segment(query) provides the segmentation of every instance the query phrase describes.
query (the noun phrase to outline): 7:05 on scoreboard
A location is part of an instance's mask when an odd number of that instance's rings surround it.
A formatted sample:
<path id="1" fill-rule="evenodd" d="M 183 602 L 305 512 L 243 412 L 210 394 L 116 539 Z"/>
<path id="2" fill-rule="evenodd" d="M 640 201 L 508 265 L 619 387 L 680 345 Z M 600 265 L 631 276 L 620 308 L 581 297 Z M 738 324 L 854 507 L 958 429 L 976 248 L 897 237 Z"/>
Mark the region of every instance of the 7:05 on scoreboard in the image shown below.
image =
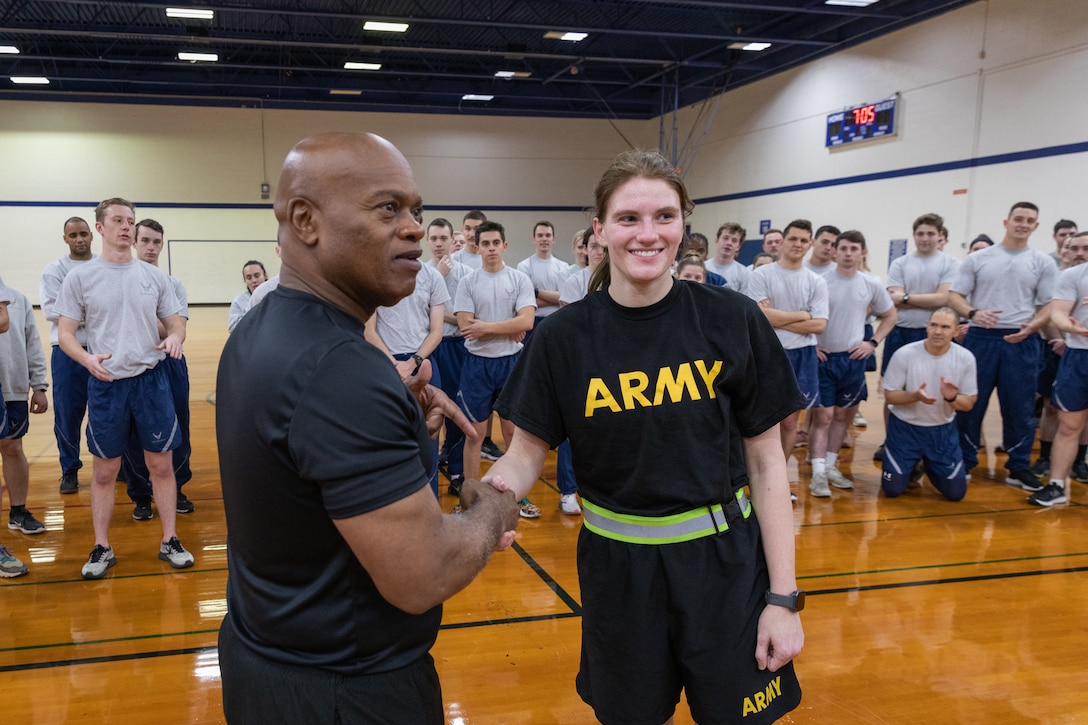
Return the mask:
<path id="1" fill-rule="evenodd" d="M 827 115 L 825 147 L 831 148 L 879 138 L 884 138 L 896 135 L 897 105 L 898 97 L 876 103 L 861 105 L 842 111 Z"/>

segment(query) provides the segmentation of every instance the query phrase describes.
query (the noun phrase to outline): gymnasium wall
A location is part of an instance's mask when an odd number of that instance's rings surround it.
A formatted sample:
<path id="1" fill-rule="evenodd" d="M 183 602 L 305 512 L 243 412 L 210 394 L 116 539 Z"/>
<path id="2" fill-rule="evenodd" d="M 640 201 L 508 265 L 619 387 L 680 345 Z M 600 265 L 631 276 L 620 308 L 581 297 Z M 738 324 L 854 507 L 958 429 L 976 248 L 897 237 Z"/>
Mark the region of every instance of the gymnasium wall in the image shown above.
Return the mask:
<path id="1" fill-rule="evenodd" d="M 722 220 L 739 220 L 756 237 L 761 219 L 780 227 L 795 216 L 862 230 L 870 240 L 870 267 L 885 272 L 889 239 L 910 237 L 910 223 L 920 212 L 935 211 L 945 216 L 952 237 L 948 252 L 962 256 L 964 243 L 980 231 L 998 238 L 1010 203 L 1025 198 L 1040 204 L 1042 224 L 1031 243 L 1050 252 L 1050 227 L 1060 217 L 1088 219 L 1081 178 L 1088 151 L 1088 34 L 1088 3 L 1081 0 L 985 0 L 731 92 L 676 114 L 680 139 L 690 137 L 698 152 L 683 162 L 690 191 L 700 203 L 691 221 L 692 229 L 712 235 Z M 166 226 L 169 258 L 194 303 L 226 303 L 242 290 L 241 263 L 256 256 L 274 272 L 275 221 L 259 186 L 267 180 L 273 195 L 282 158 L 298 139 L 319 131 L 365 129 L 386 136 L 407 154 L 423 193 L 428 219 L 444 215 L 457 225 L 464 211 L 477 206 L 507 226 L 511 262 L 529 255 L 532 223 L 545 217 L 557 225 L 557 254 L 570 260 L 569 238 L 589 221 L 581 210 L 591 202 L 591 188 L 610 158 L 629 145 L 656 146 L 661 126 L 672 127 L 673 117 L 642 122 L 326 112 L 120 104 L 0 102 L 0 276 L 36 301 L 40 269 L 67 251 L 60 238 L 63 220 L 76 213 L 90 220 L 97 200 L 122 195 L 137 202 L 137 216 L 154 216 Z M 886 98 L 899 92 L 899 136 L 831 152 L 824 145 L 826 115 L 844 108 Z"/>
<path id="2" fill-rule="evenodd" d="M 761 219 L 779 228 L 795 217 L 864 231 L 870 244 L 870 266 L 876 273 L 886 273 L 889 239 L 911 237 L 911 222 L 921 213 L 933 211 L 944 216 L 951 236 L 946 252 L 963 257 L 965 244 L 981 231 L 1000 240 L 1003 221 L 1012 202 L 1027 199 L 1041 206 L 1040 227 L 1030 242 L 1043 251 L 1052 252 L 1051 228 L 1059 218 L 1071 218 L 1088 228 L 1088 205 L 1083 178 L 1088 151 L 1088 3 L 1077 0 L 991 0 L 966 7 L 721 96 L 716 107 L 684 109 L 679 127 L 689 129 L 700 112 L 714 121 L 697 127 L 705 136 L 700 152 L 689 165 L 686 178 L 699 203 L 691 227 L 712 237 L 721 221 L 735 220 L 747 227 L 749 239 L 758 237 Z M 826 116 L 846 108 L 885 99 L 899 92 L 899 137 L 832 150 L 825 149 Z"/>

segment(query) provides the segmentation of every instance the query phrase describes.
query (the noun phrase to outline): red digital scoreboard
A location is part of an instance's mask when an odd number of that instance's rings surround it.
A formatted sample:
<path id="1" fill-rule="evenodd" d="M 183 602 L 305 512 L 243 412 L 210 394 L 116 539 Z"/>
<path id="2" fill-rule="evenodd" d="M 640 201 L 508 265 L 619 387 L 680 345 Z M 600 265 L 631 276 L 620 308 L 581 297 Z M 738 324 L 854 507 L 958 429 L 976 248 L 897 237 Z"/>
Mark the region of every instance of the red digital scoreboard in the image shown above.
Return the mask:
<path id="1" fill-rule="evenodd" d="M 827 116 L 825 147 L 831 148 L 874 139 L 896 135 L 896 112 L 897 98 L 859 106 Z"/>

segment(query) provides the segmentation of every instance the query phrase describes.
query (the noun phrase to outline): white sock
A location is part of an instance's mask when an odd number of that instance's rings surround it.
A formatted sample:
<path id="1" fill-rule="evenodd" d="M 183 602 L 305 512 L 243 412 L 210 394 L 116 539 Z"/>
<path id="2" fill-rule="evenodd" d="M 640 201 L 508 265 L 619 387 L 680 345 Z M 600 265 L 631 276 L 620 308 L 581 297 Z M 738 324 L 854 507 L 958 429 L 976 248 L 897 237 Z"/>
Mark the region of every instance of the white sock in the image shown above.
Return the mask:
<path id="1" fill-rule="evenodd" d="M 828 452 L 826 455 L 826 464 L 827 468 L 835 468 L 838 456 L 838 452 Z"/>
<path id="2" fill-rule="evenodd" d="M 823 473 L 826 471 L 825 460 L 824 458 L 813 458 L 811 462 L 812 469 L 814 474 L 819 473 Z"/>
<path id="3" fill-rule="evenodd" d="M 1057 486 L 1063 490 L 1065 485 L 1064 480 L 1062 480 L 1051 478 L 1049 484 Z"/>

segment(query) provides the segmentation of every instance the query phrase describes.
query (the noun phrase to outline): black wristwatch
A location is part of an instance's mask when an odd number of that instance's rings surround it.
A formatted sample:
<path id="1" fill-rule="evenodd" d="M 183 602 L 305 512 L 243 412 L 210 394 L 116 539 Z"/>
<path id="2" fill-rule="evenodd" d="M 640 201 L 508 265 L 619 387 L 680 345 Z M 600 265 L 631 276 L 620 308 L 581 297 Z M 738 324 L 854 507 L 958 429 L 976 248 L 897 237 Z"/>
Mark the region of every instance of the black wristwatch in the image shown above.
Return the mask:
<path id="1" fill-rule="evenodd" d="M 950 398 L 944 398 L 945 402 L 949 403 L 950 404 L 954 404 L 958 398 L 958 394 Z"/>
<path id="2" fill-rule="evenodd" d="M 803 610 L 805 605 L 805 592 L 802 590 L 796 590 L 788 595 L 775 594 L 768 589 L 765 595 L 765 600 L 766 604 L 784 607 L 794 612 L 799 612 Z"/>
<path id="3" fill-rule="evenodd" d="M 879 346 L 879 341 L 875 338 L 871 338 L 866 341 L 874 347 L 874 349 Z"/>
<path id="4" fill-rule="evenodd" d="M 971 309 L 967 314 L 967 319 L 969 320 L 973 320 L 974 316 L 978 313 L 978 309 Z"/>
<path id="5" fill-rule="evenodd" d="M 422 365 L 424 358 L 417 354 L 412 354 L 411 358 L 415 363 L 415 367 L 411 374 L 413 376 L 417 374 L 419 370 Z"/>
<path id="6" fill-rule="evenodd" d="M 904 293 L 901 300 L 901 303 L 905 304 L 909 303 L 910 298 L 910 294 L 908 293 Z"/>

